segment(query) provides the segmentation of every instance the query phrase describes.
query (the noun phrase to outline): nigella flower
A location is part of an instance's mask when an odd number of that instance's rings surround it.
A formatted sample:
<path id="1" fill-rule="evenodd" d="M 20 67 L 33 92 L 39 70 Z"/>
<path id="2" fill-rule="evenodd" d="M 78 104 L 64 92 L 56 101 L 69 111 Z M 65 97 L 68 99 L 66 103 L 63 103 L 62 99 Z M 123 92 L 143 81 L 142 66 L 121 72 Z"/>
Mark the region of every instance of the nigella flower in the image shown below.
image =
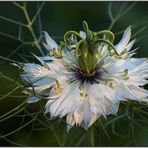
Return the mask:
<path id="1" fill-rule="evenodd" d="M 67 32 L 64 36 L 64 40 L 59 45 L 44 31 L 45 40 L 44 45 L 49 52 L 51 56 L 41 57 L 34 56 L 39 60 L 40 64 L 25 63 L 23 67 L 23 72 L 21 75 L 22 79 L 31 84 L 31 87 L 28 87 L 25 92 L 29 95 L 28 103 L 33 103 L 38 101 L 43 98 L 47 99 L 46 109 L 46 113 L 50 113 L 51 118 L 59 116 L 61 118 L 66 116 L 66 121 L 68 125 L 68 130 L 75 125 L 80 125 L 85 129 L 89 128 L 101 115 L 105 117 L 110 114 L 116 114 L 119 108 L 120 101 L 132 100 L 141 101 L 147 101 L 148 91 L 141 87 L 147 84 L 148 72 L 148 60 L 145 58 L 131 58 L 135 54 L 135 50 L 130 51 L 135 41 L 135 40 L 130 41 L 131 35 L 131 28 L 129 27 L 126 29 L 120 42 L 116 45 L 114 45 L 114 35 L 110 30 L 105 30 L 98 32 L 94 32 L 89 29 L 87 23 L 83 21 L 84 32 L 80 30 L 80 33 L 73 31 Z"/>

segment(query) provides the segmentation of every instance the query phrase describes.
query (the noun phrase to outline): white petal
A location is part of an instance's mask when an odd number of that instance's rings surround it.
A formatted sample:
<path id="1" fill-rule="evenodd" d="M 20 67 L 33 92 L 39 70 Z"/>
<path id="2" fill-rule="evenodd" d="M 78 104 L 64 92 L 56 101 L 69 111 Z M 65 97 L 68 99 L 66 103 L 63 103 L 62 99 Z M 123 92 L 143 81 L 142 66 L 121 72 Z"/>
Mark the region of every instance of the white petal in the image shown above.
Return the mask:
<path id="1" fill-rule="evenodd" d="M 27 103 L 34 103 L 38 102 L 41 98 L 34 96 L 32 96 L 28 98 Z"/>
<path id="2" fill-rule="evenodd" d="M 70 129 L 74 126 L 75 122 L 74 118 L 72 114 L 68 114 L 66 119 L 67 125 L 67 131 L 68 133 Z"/>
<path id="3" fill-rule="evenodd" d="M 90 118 L 89 124 L 88 125 L 88 129 L 97 119 L 98 118 L 100 117 L 94 114 L 92 114 Z"/>
<path id="4" fill-rule="evenodd" d="M 102 49 L 102 44 L 101 44 L 98 49 L 99 52 L 101 52 L 101 56 L 102 58 L 107 55 L 108 51 L 107 48 L 108 50 L 108 46 L 105 45 L 104 44 Z"/>
<path id="5" fill-rule="evenodd" d="M 64 88 L 59 97 L 51 106 L 51 112 L 61 114 L 59 115 L 63 116 L 68 113 L 74 111 L 75 108 L 77 104 L 77 100 L 78 102 L 79 103 L 78 99 L 79 101 L 79 95 L 78 86 L 74 85 L 70 86 L 68 86 Z M 68 107 L 65 107 L 66 106 Z"/>
<path id="6" fill-rule="evenodd" d="M 45 40 L 47 44 L 44 43 L 43 46 L 44 44 L 45 48 L 49 49 L 47 50 L 54 49 L 52 48 L 58 49 L 58 46 L 56 42 L 49 36 L 47 32 L 44 31 L 45 39 Z"/>
<path id="7" fill-rule="evenodd" d="M 46 107 L 46 108 L 50 108 L 50 112 L 52 115 L 56 115 L 60 112 L 61 115 L 61 112 L 59 111 L 63 110 L 62 106 L 63 108 L 62 104 L 65 98 L 66 99 L 65 97 L 68 95 L 70 95 L 70 87 L 68 87 L 64 89 L 63 90 L 59 95 L 59 98 L 54 101 L 51 105 L 51 107 L 47 102 Z M 65 107 L 64 105 L 64 109 L 67 109 Z M 51 94 L 52 96 L 52 91 Z M 57 95 L 56 93 L 55 95 Z"/>
<path id="8" fill-rule="evenodd" d="M 23 69 L 26 73 L 30 74 L 35 77 L 43 77 L 47 76 L 50 72 L 50 71 L 42 66 L 41 66 L 37 64 L 31 64 L 29 63 L 24 65 Z"/>
<path id="9" fill-rule="evenodd" d="M 74 112 L 74 117 L 76 124 L 79 124 L 80 125 L 83 119 L 83 112 L 82 111 L 80 112 Z"/>
<path id="10" fill-rule="evenodd" d="M 84 31 L 80 31 L 79 33 L 82 38 L 85 39 L 86 39 L 86 33 Z"/>
<path id="11" fill-rule="evenodd" d="M 44 85 L 35 87 L 28 87 L 27 90 L 32 92 L 36 94 L 36 95 L 49 96 L 51 90 L 51 86 L 52 88 L 53 84 L 46 84 L 48 85 Z"/>
<path id="12" fill-rule="evenodd" d="M 110 107 L 108 109 L 108 114 L 106 115 L 112 114 L 116 115 L 117 112 L 119 108 L 119 103 L 110 103 Z"/>
<path id="13" fill-rule="evenodd" d="M 143 99 L 148 97 L 148 91 L 137 86 L 134 86 L 132 85 L 127 87 L 133 92 L 133 94 L 139 98 L 140 99 L 138 100 Z"/>
<path id="14" fill-rule="evenodd" d="M 45 62 L 40 58 L 34 54 L 32 53 L 40 62 L 43 66 Z"/>
<path id="15" fill-rule="evenodd" d="M 53 57 L 47 56 L 43 56 L 45 57 L 39 57 L 40 59 L 45 61 L 49 61 L 53 60 Z"/>
<path id="16" fill-rule="evenodd" d="M 120 53 L 125 49 L 127 45 L 130 40 L 131 36 L 131 27 L 129 26 L 125 31 L 123 35 L 121 40 L 120 41 L 116 46 L 115 44 L 115 47 L 118 52 L 119 53 Z"/>
<path id="17" fill-rule="evenodd" d="M 24 73 L 21 74 L 22 79 L 29 83 L 31 83 L 34 85 L 32 86 L 41 85 L 45 85 L 52 82 L 54 78 L 54 74 L 55 76 L 54 72 L 52 72 L 42 66 L 41 66 L 37 64 L 33 64 L 27 63 L 29 64 L 24 64 L 23 71 L 24 69 Z"/>
<path id="18" fill-rule="evenodd" d="M 135 39 L 131 41 L 126 47 L 127 51 L 129 51 L 131 49 L 135 42 Z"/>
<path id="19" fill-rule="evenodd" d="M 85 104 L 83 104 L 83 120 L 84 122 L 83 126 L 86 130 L 88 127 L 91 115 L 91 111 L 90 106 L 88 102 L 85 102 Z"/>
<path id="20" fill-rule="evenodd" d="M 134 95 L 132 91 L 131 93 L 131 91 L 124 83 L 120 83 L 120 84 L 116 86 L 119 88 L 115 88 L 118 90 L 118 95 L 120 93 L 124 100 L 125 97 L 125 99 L 138 100 L 138 98 L 135 94 Z"/>

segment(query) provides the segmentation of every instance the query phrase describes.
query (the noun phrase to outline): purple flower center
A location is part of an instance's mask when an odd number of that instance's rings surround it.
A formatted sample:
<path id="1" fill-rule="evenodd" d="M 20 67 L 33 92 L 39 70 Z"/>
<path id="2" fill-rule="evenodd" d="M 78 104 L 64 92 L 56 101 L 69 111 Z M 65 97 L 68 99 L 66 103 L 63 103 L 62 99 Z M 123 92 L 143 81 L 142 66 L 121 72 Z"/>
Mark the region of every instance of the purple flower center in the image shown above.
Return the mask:
<path id="1" fill-rule="evenodd" d="M 86 81 L 87 82 L 93 84 L 94 83 L 98 83 L 97 80 L 101 79 L 102 72 L 99 68 L 97 69 L 96 69 L 88 74 L 84 72 L 80 69 L 78 69 L 78 68 L 74 70 L 74 75 L 73 73 L 74 78 L 82 82 Z"/>

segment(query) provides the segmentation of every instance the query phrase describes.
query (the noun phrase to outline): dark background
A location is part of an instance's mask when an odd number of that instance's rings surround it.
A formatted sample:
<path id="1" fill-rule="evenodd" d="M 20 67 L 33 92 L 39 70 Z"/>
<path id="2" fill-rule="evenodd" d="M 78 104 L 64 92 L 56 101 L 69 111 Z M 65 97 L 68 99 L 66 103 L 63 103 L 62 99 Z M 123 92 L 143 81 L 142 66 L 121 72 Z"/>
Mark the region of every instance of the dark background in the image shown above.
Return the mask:
<path id="1" fill-rule="evenodd" d="M 24 117 L 18 115 L 9 119 L 1 120 L 0 116 L 0 134 L 4 135 L 9 133 L 28 123 L 27 126 L 5 137 L 0 137 L 0 145 L 3 146 L 90 146 L 88 133 L 81 128 L 73 128 L 67 135 L 66 130 L 66 126 L 65 119 L 59 121 L 58 119 L 52 120 L 46 119 L 43 114 L 44 109 L 40 110 L 45 103 L 45 101 L 34 104 L 26 105 L 23 111 L 19 112 L 19 115 L 28 114 Z M 112 5 L 112 11 L 114 18 L 124 5 L 125 5 L 122 12 L 123 14 L 135 2 L 100 2 L 92 1 L 88 2 L 82 1 L 84 2 L 46 2 L 40 14 L 37 18 L 33 26 L 35 32 L 38 38 L 40 31 L 46 31 L 58 42 L 63 39 L 63 36 L 66 31 L 73 30 L 77 31 L 82 30 L 82 23 L 84 20 L 88 23 L 91 30 L 96 31 L 107 29 L 111 23 L 109 16 L 109 5 Z M 19 72 L 17 68 L 11 65 L 8 59 L 12 59 L 18 61 L 27 61 L 25 60 L 33 61 L 31 54 L 31 52 L 35 53 L 39 55 L 39 51 L 35 46 L 23 44 L 20 49 L 19 47 L 22 43 L 18 40 L 19 36 L 26 41 L 33 41 L 29 30 L 9 21 L 5 19 L 8 18 L 20 22 L 27 23 L 23 13 L 20 9 L 11 2 L 0 2 L 0 17 L 0 29 L 0 72 L 9 77 L 20 82 L 19 77 Z M 148 121 L 147 123 L 148 114 L 135 114 L 138 123 L 132 122 L 126 117 L 120 118 L 105 128 L 106 120 L 102 119 L 94 125 L 95 139 L 95 146 L 148 146 L 147 136 L 148 138 Z M 135 57 L 147 57 L 148 53 L 148 44 L 147 40 L 148 36 L 148 28 L 147 30 L 148 23 L 147 19 L 148 13 L 148 2 L 139 2 L 117 21 L 111 30 L 116 34 L 115 45 L 121 37 L 123 30 L 130 25 L 132 25 L 132 33 L 135 34 L 137 41 L 134 47 L 140 47 Z M 0 93 L 1 97 L 6 96 L 0 102 L 0 115 L 3 115 L 23 102 L 26 98 L 17 96 L 23 96 L 20 89 L 9 95 L 8 93 L 16 86 L 14 81 L 10 81 L 1 76 L 0 79 Z M 27 8 L 31 19 L 34 16 L 43 2 L 27 2 Z M 118 116 L 122 115 L 126 109 L 125 105 L 121 106 Z M 129 111 L 132 116 L 134 106 L 139 107 L 136 103 L 131 105 L 131 109 Z M 111 116 L 107 118 L 109 121 L 115 118 Z M 1 59 L 6 56 L 7 60 Z M 37 120 L 35 116 L 38 113 Z M 45 125 L 40 122 L 46 123 L 46 127 Z M 18 3 L 22 5 L 22 1 Z M 39 25 L 40 19 L 42 23 Z M 32 123 L 33 116 L 35 117 Z M 12 36 L 16 37 L 15 40 Z M 34 112 L 36 114 L 30 114 Z M 42 44 L 41 46 L 43 50 Z"/>

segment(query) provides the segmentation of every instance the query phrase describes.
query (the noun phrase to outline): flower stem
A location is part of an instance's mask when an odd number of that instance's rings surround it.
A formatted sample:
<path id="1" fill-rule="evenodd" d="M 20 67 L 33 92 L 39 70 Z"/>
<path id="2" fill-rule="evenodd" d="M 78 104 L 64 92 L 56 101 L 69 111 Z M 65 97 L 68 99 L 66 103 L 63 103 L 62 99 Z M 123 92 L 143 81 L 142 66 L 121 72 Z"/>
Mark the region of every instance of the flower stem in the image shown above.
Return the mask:
<path id="1" fill-rule="evenodd" d="M 95 145 L 94 140 L 94 132 L 93 127 L 90 127 L 89 132 L 88 130 L 88 134 L 89 146 L 93 147 Z"/>
<path id="2" fill-rule="evenodd" d="M 127 12 L 137 4 L 137 2 L 135 2 L 132 4 L 126 9 L 121 13 L 121 11 L 119 11 L 119 14 L 117 14 L 116 18 L 112 21 L 108 29 L 109 30 L 111 30 L 117 21 L 123 17 Z M 121 7 L 121 9 L 122 9 L 122 8 Z"/>
<path id="3" fill-rule="evenodd" d="M 37 47 L 42 55 L 44 55 L 43 50 L 42 52 L 41 47 L 35 33 L 32 25 L 32 22 L 29 16 L 27 9 L 27 5 L 25 2 L 22 8 L 23 11 L 27 21 L 28 25 L 27 26 L 32 35 L 32 38 L 33 36 L 35 46 Z"/>

